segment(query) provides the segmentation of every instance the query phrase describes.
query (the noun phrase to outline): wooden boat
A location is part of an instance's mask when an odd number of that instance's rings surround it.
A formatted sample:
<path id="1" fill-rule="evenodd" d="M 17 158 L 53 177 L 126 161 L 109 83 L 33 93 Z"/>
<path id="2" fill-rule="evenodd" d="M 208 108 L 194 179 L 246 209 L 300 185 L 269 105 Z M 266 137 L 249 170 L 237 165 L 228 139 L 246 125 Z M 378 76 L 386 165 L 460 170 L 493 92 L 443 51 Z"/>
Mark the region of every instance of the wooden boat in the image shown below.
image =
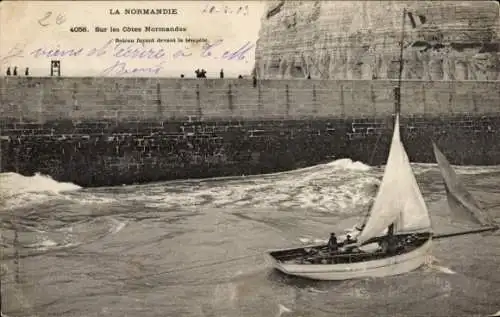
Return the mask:
<path id="1" fill-rule="evenodd" d="M 446 158 L 433 141 L 434 153 L 443 178 L 450 212 L 453 219 L 481 225 L 479 228 L 458 232 L 433 235 L 428 211 L 411 169 L 406 153 L 399 137 L 399 115 L 397 115 L 389 157 L 381 185 L 368 219 L 356 240 L 347 245 L 339 244 L 339 250 L 333 253 L 326 244 L 313 246 L 268 251 L 268 254 L 275 268 L 287 274 L 322 280 L 341 280 L 368 277 L 380 277 L 405 273 L 415 269 L 422 265 L 430 248 L 432 240 L 467 234 L 498 230 L 499 227 L 481 207 L 460 181 Z M 372 251 L 364 251 L 363 246 L 373 244 L 383 245 L 391 235 L 397 246 L 391 253 L 378 248 Z M 387 226 L 392 234 L 382 235 Z"/>
<path id="2" fill-rule="evenodd" d="M 330 252 L 327 245 L 295 248 L 269 251 L 268 255 L 275 268 L 285 273 L 313 279 L 326 280 L 340 280 L 367 277 L 379 277 L 404 273 L 415 269 L 422 265 L 430 248 L 432 233 L 429 213 L 415 178 L 407 155 L 400 138 L 399 119 L 399 113 L 396 113 L 393 135 L 386 167 L 379 190 L 364 227 L 355 240 L 345 245 L 341 243 L 337 252 Z M 378 243 L 381 247 L 371 251 L 364 251 L 363 246 Z M 382 235 L 387 229 L 388 235 Z"/>

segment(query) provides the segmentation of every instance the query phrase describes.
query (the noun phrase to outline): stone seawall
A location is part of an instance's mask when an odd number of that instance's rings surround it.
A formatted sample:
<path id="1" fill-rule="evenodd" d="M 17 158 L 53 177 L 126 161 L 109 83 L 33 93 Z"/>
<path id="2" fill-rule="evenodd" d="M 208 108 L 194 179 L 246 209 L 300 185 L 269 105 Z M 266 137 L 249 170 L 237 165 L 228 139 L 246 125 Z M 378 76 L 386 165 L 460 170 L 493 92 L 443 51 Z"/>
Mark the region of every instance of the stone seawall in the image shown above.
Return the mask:
<path id="1" fill-rule="evenodd" d="M 393 88 L 397 82 L 389 80 L 262 80 L 254 88 L 251 80 L 241 79 L 228 80 L 210 79 L 199 80 L 193 79 L 134 78 L 111 78 L 3 77 L 0 81 L 0 119 L 15 122 L 42 122 L 65 119 L 73 121 L 95 119 L 106 119 L 118 122 L 125 120 L 181 120 L 190 117 L 200 120 L 255 119 L 284 119 L 362 117 L 386 117 L 394 112 Z M 404 81 L 402 88 L 402 115 L 483 114 L 500 112 L 500 81 L 415 81 Z"/>
<path id="2" fill-rule="evenodd" d="M 350 158 L 372 164 L 385 163 L 392 129 L 391 116 L 394 106 L 391 81 L 314 81 L 310 80 L 280 81 L 259 81 L 256 87 L 248 80 L 109 78 L 10 78 L 1 78 L 0 96 L 1 142 L 3 170 L 27 174 L 41 172 L 61 181 L 70 181 L 85 186 L 113 185 L 174 179 L 256 174 L 288 170 L 342 158 Z M 434 139 L 454 164 L 500 164 L 500 82 L 431 82 L 409 81 L 403 83 L 402 134 L 411 161 L 434 162 L 430 140 Z"/>

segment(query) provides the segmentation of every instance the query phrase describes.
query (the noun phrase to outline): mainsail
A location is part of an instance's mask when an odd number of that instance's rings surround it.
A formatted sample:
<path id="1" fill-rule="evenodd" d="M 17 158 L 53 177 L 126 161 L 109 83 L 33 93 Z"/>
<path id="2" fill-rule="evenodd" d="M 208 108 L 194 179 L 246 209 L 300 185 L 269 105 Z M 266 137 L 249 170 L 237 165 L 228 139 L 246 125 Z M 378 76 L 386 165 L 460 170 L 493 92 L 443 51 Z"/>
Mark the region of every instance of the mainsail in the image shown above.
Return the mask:
<path id="1" fill-rule="evenodd" d="M 490 226 L 494 223 L 487 213 L 483 211 L 481 207 L 460 181 L 451 166 L 449 162 L 444 155 L 438 148 L 436 144 L 433 142 L 434 153 L 440 170 L 443 177 L 446 191 L 449 208 L 454 220 L 464 221 L 486 226 Z"/>
<path id="2" fill-rule="evenodd" d="M 362 231 L 357 238 L 357 244 L 361 244 L 374 237 L 382 235 L 389 225 L 394 224 L 395 232 L 416 232 L 429 231 L 431 226 L 428 210 L 415 178 L 406 152 L 400 138 L 399 123 L 399 114 L 396 114 L 394 130 L 387 163 L 382 181 L 374 203 L 370 211 L 369 217 Z"/>

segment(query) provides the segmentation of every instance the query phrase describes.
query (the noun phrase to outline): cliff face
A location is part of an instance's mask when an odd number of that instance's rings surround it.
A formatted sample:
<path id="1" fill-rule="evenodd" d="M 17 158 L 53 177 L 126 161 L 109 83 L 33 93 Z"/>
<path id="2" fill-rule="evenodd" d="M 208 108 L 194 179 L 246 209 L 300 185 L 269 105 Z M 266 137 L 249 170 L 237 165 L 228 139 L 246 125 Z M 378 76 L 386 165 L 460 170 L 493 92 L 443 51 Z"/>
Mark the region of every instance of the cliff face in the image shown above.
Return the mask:
<path id="1" fill-rule="evenodd" d="M 405 17 L 404 65 L 403 78 L 430 80 L 500 80 L 500 31 L 499 6 L 497 1 L 309 1 L 273 1 L 268 3 L 266 12 L 263 17 L 257 45 L 255 70 L 259 78 L 306 78 L 309 74 L 312 78 L 331 79 L 378 79 L 397 78 L 399 67 L 399 47 L 404 6 L 411 13 Z"/>

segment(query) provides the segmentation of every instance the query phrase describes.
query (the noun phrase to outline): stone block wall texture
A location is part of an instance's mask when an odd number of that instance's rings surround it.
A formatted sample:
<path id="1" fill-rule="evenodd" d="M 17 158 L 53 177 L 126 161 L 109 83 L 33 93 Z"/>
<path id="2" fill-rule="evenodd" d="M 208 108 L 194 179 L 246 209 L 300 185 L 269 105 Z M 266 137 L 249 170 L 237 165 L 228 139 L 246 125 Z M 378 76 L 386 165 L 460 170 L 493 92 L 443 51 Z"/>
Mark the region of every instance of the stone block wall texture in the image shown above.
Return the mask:
<path id="1" fill-rule="evenodd" d="M 61 181 L 70 181 L 83 186 L 115 185 L 174 179 L 256 174 L 282 171 L 308 166 L 341 158 L 349 158 L 371 164 L 385 164 L 392 131 L 392 115 L 394 111 L 393 80 L 260 80 L 254 88 L 251 80 L 239 79 L 89 78 L 55 78 L 3 77 L 0 81 L 0 122 L 1 170 L 27 174 L 41 172 Z M 454 164 L 500 164 L 500 81 L 438 81 L 428 82 L 412 80 L 404 82 L 402 92 L 402 136 L 411 161 L 434 162 L 430 140 L 435 140 Z"/>
<path id="2" fill-rule="evenodd" d="M 210 79 L 124 78 L 3 77 L 0 81 L 0 118 L 5 121 L 42 123 L 55 120 L 86 121 L 96 119 L 105 119 L 117 122 L 125 120 L 173 120 L 191 118 L 198 120 L 256 120 L 317 118 L 376 117 L 381 118 L 389 116 L 394 112 L 394 98 L 393 89 L 398 83 L 393 80 L 261 80 L 255 88 L 251 80 L 241 79 L 228 80 Z M 417 115 L 438 116 L 442 114 L 487 114 L 500 112 L 500 81 L 422 81 L 415 80 L 402 82 L 402 116 Z"/>
<path id="3" fill-rule="evenodd" d="M 255 70 L 258 78 L 305 78 L 310 74 L 312 78 L 329 79 L 378 79 L 397 78 L 398 74 L 403 8 L 407 8 L 412 16 L 405 19 L 404 64 L 403 78 L 429 80 L 500 80 L 500 30 L 499 5 L 497 1 L 284 1 L 269 1 L 266 12 L 262 18 L 262 24 L 257 44 Z"/>

